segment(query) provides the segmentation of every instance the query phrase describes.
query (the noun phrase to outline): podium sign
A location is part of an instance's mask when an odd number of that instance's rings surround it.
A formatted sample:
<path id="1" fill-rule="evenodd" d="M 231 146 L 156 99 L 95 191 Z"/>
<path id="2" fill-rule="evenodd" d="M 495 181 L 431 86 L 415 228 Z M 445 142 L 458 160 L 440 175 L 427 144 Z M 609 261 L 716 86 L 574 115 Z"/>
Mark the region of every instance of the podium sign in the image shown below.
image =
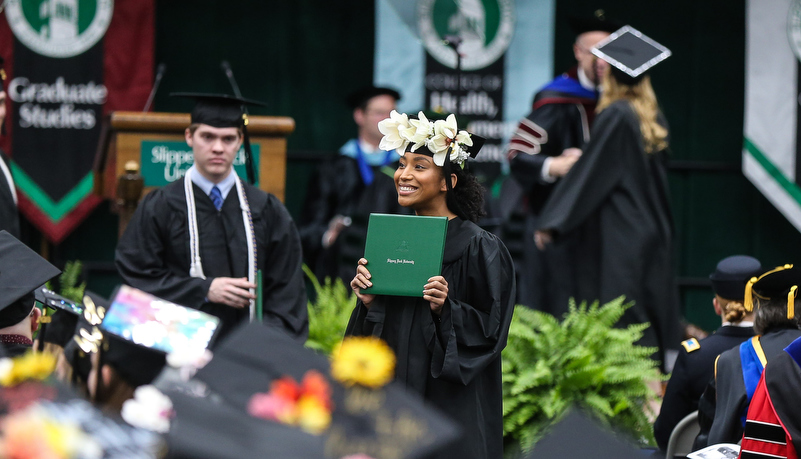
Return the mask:
<path id="1" fill-rule="evenodd" d="M 175 141 L 159 141 L 143 140 L 141 144 L 140 165 L 140 172 L 144 179 L 145 187 L 161 187 L 183 177 L 193 163 L 192 149 L 185 142 Z M 234 161 L 234 169 L 241 179 L 247 181 L 247 174 L 245 164 L 245 156 L 244 147 L 241 147 Z M 255 170 L 259 171 L 259 162 L 261 149 L 259 144 L 254 144 L 252 150 Z M 259 185 L 258 176 L 255 185 Z"/>

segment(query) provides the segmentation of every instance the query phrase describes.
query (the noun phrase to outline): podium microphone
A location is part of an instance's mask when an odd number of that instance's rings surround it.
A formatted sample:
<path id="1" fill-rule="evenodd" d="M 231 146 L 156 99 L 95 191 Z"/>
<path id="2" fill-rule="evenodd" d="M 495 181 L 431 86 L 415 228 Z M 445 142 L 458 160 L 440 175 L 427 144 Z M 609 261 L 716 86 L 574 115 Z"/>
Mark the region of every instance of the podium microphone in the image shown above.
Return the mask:
<path id="1" fill-rule="evenodd" d="M 154 80 L 154 84 L 143 110 L 143 112 L 148 112 L 154 100 L 157 91 L 159 87 L 164 74 L 166 70 L 166 64 L 160 63 L 157 68 L 157 72 Z"/>
<path id="2" fill-rule="evenodd" d="M 223 60 L 221 63 L 221 66 L 228 80 L 232 87 L 235 96 L 241 98 L 242 96 L 241 92 L 235 79 L 233 73 L 231 66 L 227 60 Z"/>

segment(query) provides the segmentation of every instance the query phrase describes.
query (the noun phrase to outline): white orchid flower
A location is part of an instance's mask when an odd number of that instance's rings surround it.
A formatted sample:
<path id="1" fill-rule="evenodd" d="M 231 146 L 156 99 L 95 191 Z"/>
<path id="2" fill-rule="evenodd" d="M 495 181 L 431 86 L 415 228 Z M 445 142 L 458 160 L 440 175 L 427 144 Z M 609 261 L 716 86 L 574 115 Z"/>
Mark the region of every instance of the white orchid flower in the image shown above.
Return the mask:
<path id="1" fill-rule="evenodd" d="M 472 146 L 473 142 L 471 136 L 467 131 L 462 130 L 457 134 L 456 138 L 456 142 L 460 144 L 461 145 L 468 146 Z"/>
<path id="2" fill-rule="evenodd" d="M 380 140 L 379 148 L 386 151 L 396 150 L 401 148 L 405 149 L 409 142 L 401 136 L 401 130 L 405 131 L 410 128 L 409 120 L 407 114 L 399 114 L 396 110 L 392 110 L 390 114 L 390 118 L 385 119 L 378 123 L 378 129 L 385 136 Z"/>
<path id="3" fill-rule="evenodd" d="M 401 131 L 401 136 L 413 144 L 410 150 L 414 152 L 418 149 L 426 144 L 429 138 L 433 133 L 433 124 L 427 118 L 422 111 L 419 111 L 417 120 L 413 119 L 409 120 L 410 128 Z"/>
<path id="4" fill-rule="evenodd" d="M 451 140 L 455 139 L 458 129 L 456 120 L 455 115 L 451 114 L 444 120 L 439 120 L 435 121 L 434 126 L 434 132 L 435 136 L 443 136 Z"/>
<path id="5" fill-rule="evenodd" d="M 145 385 L 137 388 L 134 393 L 134 398 L 124 402 L 121 413 L 124 420 L 130 425 L 161 433 L 165 433 L 169 432 L 170 420 L 173 414 L 173 406 L 171 400 L 152 385 Z"/>

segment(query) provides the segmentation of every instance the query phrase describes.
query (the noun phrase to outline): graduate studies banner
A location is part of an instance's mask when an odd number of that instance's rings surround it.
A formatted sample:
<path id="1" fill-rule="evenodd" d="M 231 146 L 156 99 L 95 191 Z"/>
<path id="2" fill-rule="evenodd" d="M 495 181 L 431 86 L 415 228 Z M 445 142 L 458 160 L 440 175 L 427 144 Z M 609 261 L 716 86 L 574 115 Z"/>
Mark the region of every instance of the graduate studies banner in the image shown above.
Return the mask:
<path id="1" fill-rule="evenodd" d="M 798 112 L 801 96 L 799 65 L 801 61 L 801 0 L 774 0 L 770 2 L 749 0 L 747 4 L 746 49 L 746 88 L 743 160 L 743 173 L 783 214 L 797 229 L 801 231 L 801 147 L 801 119 Z"/>
<path id="2" fill-rule="evenodd" d="M 92 167 L 104 114 L 114 110 L 142 110 L 152 85 L 154 0 L 9 0 L 4 11 L 5 20 L 0 22 L 0 53 L 6 60 L 6 91 L 10 104 L 1 145 L 12 159 L 12 172 L 19 191 L 19 209 L 51 242 L 59 243 L 99 204 L 100 198 L 92 194 Z"/>

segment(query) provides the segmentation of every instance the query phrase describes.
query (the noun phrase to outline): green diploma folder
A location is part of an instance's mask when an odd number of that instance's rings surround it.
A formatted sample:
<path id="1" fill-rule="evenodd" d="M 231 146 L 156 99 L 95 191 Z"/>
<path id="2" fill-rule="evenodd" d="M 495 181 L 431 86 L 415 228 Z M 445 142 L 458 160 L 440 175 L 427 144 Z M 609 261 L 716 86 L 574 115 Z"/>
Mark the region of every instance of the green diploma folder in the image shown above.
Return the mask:
<path id="1" fill-rule="evenodd" d="M 444 217 L 433 217 L 381 214 L 370 214 L 364 257 L 368 261 L 367 268 L 371 274 L 372 287 L 363 290 L 363 293 L 385 295 L 422 297 L 425 285 L 431 277 L 440 275 L 448 220 Z"/>

